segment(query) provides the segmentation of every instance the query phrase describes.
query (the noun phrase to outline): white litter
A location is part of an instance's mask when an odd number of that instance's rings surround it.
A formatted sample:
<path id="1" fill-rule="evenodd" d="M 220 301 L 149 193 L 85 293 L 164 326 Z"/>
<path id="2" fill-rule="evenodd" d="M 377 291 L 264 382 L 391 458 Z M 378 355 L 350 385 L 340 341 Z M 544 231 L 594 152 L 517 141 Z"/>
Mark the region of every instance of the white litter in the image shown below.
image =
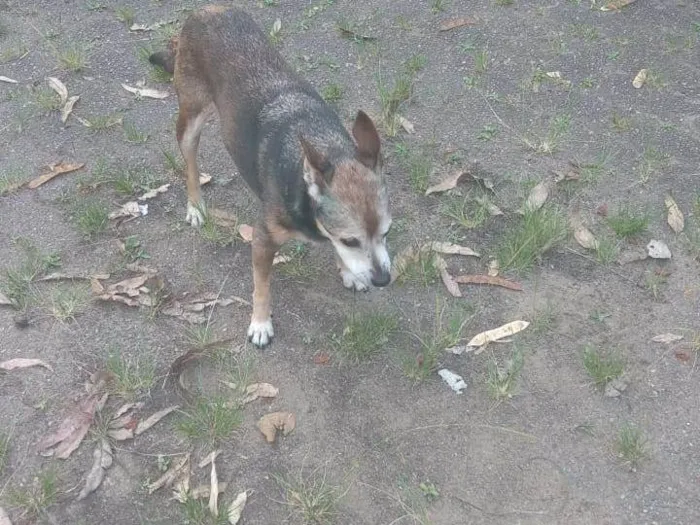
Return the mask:
<path id="1" fill-rule="evenodd" d="M 437 372 L 441 377 L 450 387 L 454 391 L 458 394 L 463 394 L 462 390 L 466 388 L 467 386 L 466 382 L 464 381 L 462 377 L 447 369 L 442 369 Z"/>

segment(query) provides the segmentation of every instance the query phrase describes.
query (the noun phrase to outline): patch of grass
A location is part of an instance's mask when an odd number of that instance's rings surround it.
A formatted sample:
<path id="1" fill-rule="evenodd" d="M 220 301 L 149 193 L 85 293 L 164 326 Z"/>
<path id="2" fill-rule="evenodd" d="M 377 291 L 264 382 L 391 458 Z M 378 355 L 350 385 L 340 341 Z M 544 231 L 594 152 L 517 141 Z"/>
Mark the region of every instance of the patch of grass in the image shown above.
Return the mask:
<path id="1" fill-rule="evenodd" d="M 580 81 L 580 86 L 585 89 L 590 89 L 594 88 L 597 84 L 597 82 L 594 78 L 590 77 L 587 77 Z"/>
<path id="2" fill-rule="evenodd" d="M 0 64 L 3 64 L 11 62 L 25 56 L 29 51 L 28 47 L 21 42 L 15 42 L 8 44 L 4 44 L 2 50 L 0 50 Z"/>
<path id="3" fill-rule="evenodd" d="M 109 213 L 104 203 L 93 199 L 74 203 L 74 209 L 71 215 L 78 229 L 83 236 L 87 238 L 93 238 L 106 230 L 108 226 L 109 219 L 108 217 Z"/>
<path id="4" fill-rule="evenodd" d="M 614 130 L 618 132 L 625 132 L 631 130 L 631 121 L 629 117 L 622 116 L 615 112 L 611 118 L 611 124 Z"/>
<path id="5" fill-rule="evenodd" d="M 597 183 L 604 175 L 608 175 L 612 172 L 610 166 L 616 155 L 615 152 L 605 149 L 603 149 L 596 157 L 595 159 L 588 161 L 576 161 L 576 165 L 580 171 L 580 180 L 584 183 Z"/>
<path id="6" fill-rule="evenodd" d="M 344 90 L 342 86 L 336 83 L 330 83 L 323 87 L 321 91 L 321 95 L 324 100 L 329 103 L 335 103 L 339 102 L 343 98 Z"/>
<path id="7" fill-rule="evenodd" d="M 499 364 L 497 358 L 492 354 L 487 365 L 486 383 L 490 396 L 499 402 L 505 399 L 509 399 L 513 397 L 519 376 L 522 369 L 524 360 L 522 350 L 516 348 L 512 352 L 510 357 L 503 364 Z"/>
<path id="8" fill-rule="evenodd" d="M 448 218 L 462 228 L 469 230 L 480 227 L 486 222 L 490 215 L 489 210 L 489 202 L 487 198 L 483 197 L 479 199 L 474 198 L 472 194 L 461 195 L 453 193 L 446 196 L 441 203 L 439 209 L 440 214 Z"/>
<path id="9" fill-rule="evenodd" d="M 196 325 L 186 328 L 184 335 L 188 345 L 198 350 L 202 350 L 206 348 L 215 341 L 212 326 L 207 323 L 202 325 Z"/>
<path id="10" fill-rule="evenodd" d="M 421 54 L 417 54 L 410 57 L 404 64 L 405 69 L 409 75 L 414 76 L 424 68 L 427 63 L 427 59 L 425 55 Z"/>
<path id="11" fill-rule="evenodd" d="M 607 265 L 612 263 L 617 260 L 620 252 L 620 244 L 617 239 L 609 235 L 602 235 L 597 238 L 598 243 L 595 252 L 596 260 L 602 264 Z"/>
<path id="12" fill-rule="evenodd" d="M 668 85 L 668 81 L 665 75 L 661 72 L 655 69 L 648 69 L 647 74 L 646 85 L 651 88 L 655 89 L 660 90 L 664 88 Z"/>
<path id="13" fill-rule="evenodd" d="M 203 498 L 197 499 L 187 495 L 181 503 L 181 509 L 184 515 L 184 523 L 187 525 L 226 525 L 229 523 L 228 518 L 228 514 L 226 510 L 223 506 L 223 502 L 220 498 L 218 501 L 220 507 L 217 517 L 210 512 L 208 505 L 208 498 Z"/>
<path id="14" fill-rule="evenodd" d="M 162 151 L 164 158 L 164 162 L 166 169 L 175 174 L 181 174 L 184 170 L 184 164 L 180 157 L 177 153 L 163 149 Z"/>
<path id="15" fill-rule="evenodd" d="M 296 477 L 277 475 L 273 476 L 282 491 L 285 502 L 298 517 L 304 525 L 330 525 L 336 522 L 338 515 L 337 507 L 339 502 L 345 495 L 348 489 L 330 483 L 324 470 L 320 473 L 318 469 L 305 475 L 302 469 Z"/>
<path id="16" fill-rule="evenodd" d="M 106 364 L 106 370 L 111 375 L 110 387 L 111 393 L 116 396 L 129 400 L 137 399 L 148 394 L 155 382 L 155 365 L 153 361 L 141 355 L 139 355 L 134 358 L 130 358 L 117 351 L 113 351 L 108 357 Z"/>
<path id="17" fill-rule="evenodd" d="M 33 102 L 38 108 L 44 112 L 58 111 L 61 106 L 61 101 L 58 94 L 49 88 L 41 86 L 32 91 Z"/>
<path id="18" fill-rule="evenodd" d="M 133 263 L 142 260 L 150 259 L 150 255 L 144 250 L 142 243 L 137 236 L 133 235 L 128 237 L 122 242 L 121 251 L 123 256 L 127 263 Z"/>
<path id="19" fill-rule="evenodd" d="M 114 14 L 117 20 L 122 23 L 128 28 L 134 23 L 135 19 L 135 14 L 134 10 L 130 7 L 126 6 L 119 6 L 114 8 Z"/>
<path id="20" fill-rule="evenodd" d="M 551 330 L 557 323 L 557 311 L 555 307 L 550 301 L 544 306 L 536 309 L 533 313 L 532 319 L 529 328 L 528 333 L 534 336 L 545 334 Z"/>
<path id="21" fill-rule="evenodd" d="M 10 448 L 10 435 L 0 431 L 0 475 L 7 464 Z"/>
<path id="22" fill-rule="evenodd" d="M 500 265 L 501 271 L 513 270 L 519 274 L 532 268 L 545 253 L 563 241 L 567 234 L 566 219 L 557 208 L 546 205 L 538 211 L 525 211 L 522 217 L 517 223 L 506 230 L 497 249 L 497 255 Z"/>
<path id="23" fill-rule="evenodd" d="M 146 143 L 149 140 L 150 136 L 149 134 L 138 130 L 134 124 L 129 122 L 123 122 L 123 128 L 124 136 L 126 141 L 131 143 L 142 144 Z"/>
<path id="24" fill-rule="evenodd" d="M 59 267 L 61 262 L 59 254 L 53 253 L 44 253 L 40 250 L 30 241 L 24 238 L 18 238 L 13 241 L 24 253 L 24 259 L 18 266 L 4 270 L 0 288 L 3 292 L 13 303 L 15 307 L 21 310 L 26 308 L 35 294 L 33 288 L 33 281 L 48 271 Z"/>
<path id="25" fill-rule="evenodd" d="M 7 498 L 10 507 L 17 509 L 20 517 L 32 522 L 37 519 L 45 517 L 48 508 L 55 503 L 59 490 L 59 480 L 57 475 L 54 470 L 50 469 L 41 472 L 33 479 L 30 485 L 22 488 L 9 491 Z"/>
<path id="26" fill-rule="evenodd" d="M 308 246 L 304 243 L 296 241 L 291 243 L 283 248 L 280 253 L 281 256 L 289 257 L 289 260 L 276 266 L 280 274 L 292 279 L 303 280 L 308 280 L 313 278 L 318 272 L 318 268 L 308 257 Z"/>
<path id="27" fill-rule="evenodd" d="M 418 284 L 426 287 L 437 282 L 440 278 L 440 274 L 436 261 L 436 255 L 433 251 L 427 250 L 420 250 L 416 247 L 417 254 L 416 257 L 411 258 L 406 261 L 397 268 L 398 272 L 396 283 L 400 285 L 409 283 Z"/>
<path id="28" fill-rule="evenodd" d="M 615 450 L 621 461 L 631 469 L 635 470 L 644 459 L 648 458 L 648 441 L 639 428 L 631 424 L 626 424 L 620 428 L 617 438 L 615 441 Z"/>
<path id="29" fill-rule="evenodd" d="M 175 424 L 177 431 L 191 441 L 200 441 L 205 443 L 209 446 L 213 446 L 226 439 L 243 423 L 243 414 L 240 408 L 223 398 L 216 397 L 214 398 L 200 398 L 186 410 L 182 412 L 182 416 Z"/>
<path id="30" fill-rule="evenodd" d="M 448 4 L 447 0 L 430 0 L 430 4 L 431 12 L 435 14 L 445 11 L 447 8 L 447 4 Z"/>
<path id="31" fill-rule="evenodd" d="M 645 275 L 644 285 L 647 290 L 652 293 L 654 299 L 658 301 L 662 298 L 662 290 L 665 284 L 667 284 L 669 274 L 668 271 L 661 267 L 658 267 L 653 270 L 648 270 Z"/>
<path id="32" fill-rule="evenodd" d="M 74 42 L 57 51 L 56 57 L 61 67 L 72 72 L 79 72 L 87 68 L 89 64 L 90 47 L 87 44 Z"/>
<path id="33" fill-rule="evenodd" d="M 97 12 L 107 9 L 107 5 L 100 0 L 85 0 L 85 10 Z"/>
<path id="34" fill-rule="evenodd" d="M 112 183 L 115 190 L 119 195 L 127 197 L 133 196 L 159 187 L 163 181 L 157 174 L 145 168 L 130 168 L 113 178 Z"/>
<path id="35" fill-rule="evenodd" d="M 486 73 L 488 69 L 489 63 L 488 51 L 486 48 L 474 51 L 473 55 L 474 59 L 474 69 L 477 75 L 482 75 Z"/>
<path id="36" fill-rule="evenodd" d="M 499 130 L 497 126 L 490 124 L 486 124 L 478 134 L 477 136 L 477 140 L 488 141 L 495 137 L 499 132 Z"/>
<path id="37" fill-rule="evenodd" d="M 594 382 L 596 386 L 603 387 L 609 382 L 621 376 L 624 371 L 624 361 L 616 351 L 605 351 L 598 349 L 591 345 L 587 345 L 584 349 L 582 358 L 584 367 Z"/>
<path id="38" fill-rule="evenodd" d="M 331 344 L 337 352 L 352 363 L 359 363 L 370 359 L 384 348 L 391 340 L 398 330 L 398 320 L 395 314 L 375 311 L 358 314 L 353 312 L 346 320 L 341 335 L 333 334 L 331 338 Z"/>
<path id="39" fill-rule="evenodd" d="M 524 139 L 526 147 L 540 154 L 554 154 L 560 149 L 562 140 L 569 132 L 571 122 L 570 115 L 566 114 L 562 114 L 553 117 L 550 121 L 549 128 L 546 137 L 533 141 L 529 139 Z"/>
<path id="40" fill-rule="evenodd" d="M 378 83 L 378 90 L 382 114 L 382 121 L 387 135 L 392 137 L 396 135 L 400 127 L 398 120 L 398 112 L 402 105 L 412 98 L 416 73 L 424 67 L 427 60 L 424 55 L 414 55 L 407 60 L 404 64 L 403 71 L 394 79 L 392 84 L 388 85 L 383 77 L 379 74 Z"/>
<path id="41" fill-rule="evenodd" d="M 235 243 L 238 236 L 237 227 L 238 229 L 238 221 L 231 222 L 218 220 L 207 208 L 202 209 L 204 219 L 199 230 L 199 234 L 208 242 L 221 246 L 226 246 Z"/>
<path id="42" fill-rule="evenodd" d="M 649 215 L 645 212 L 636 212 L 630 206 L 625 206 L 608 216 L 606 222 L 619 238 L 628 238 L 636 236 L 646 231 L 649 223 Z"/>
<path id="43" fill-rule="evenodd" d="M 649 181 L 651 177 L 665 168 L 668 164 L 669 156 L 653 147 L 647 147 L 644 151 L 638 167 L 641 182 L 645 184 Z"/>
<path id="44" fill-rule="evenodd" d="M 395 150 L 398 162 L 402 169 L 407 172 L 409 182 L 412 188 L 416 193 L 423 194 L 429 185 L 429 180 L 433 170 L 433 158 L 430 152 L 424 147 L 410 148 L 401 143 L 396 145 Z"/>
<path id="45" fill-rule="evenodd" d="M 61 284 L 50 291 L 49 298 L 49 311 L 52 317 L 63 324 L 75 320 L 77 315 L 83 312 L 89 303 L 91 295 L 89 286 L 78 284 Z"/>
<path id="46" fill-rule="evenodd" d="M 405 375 L 414 382 L 421 382 L 429 378 L 437 368 L 440 356 L 444 353 L 445 349 L 457 345 L 461 339 L 463 330 L 471 318 L 468 314 L 468 306 L 453 311 L 448 314 L 446 303 L 440 304 L 439 300 L 436 300 L 435 317 L 433 323 L 432 330 L 426 333 L 413 333 L 412 335 L 419 341 L 421 349 L 418 354 L 406 353 L 402 359 L 402 368 Z"/>
<path id="47" fill-rule="evenodd" d="M 99 115 L 90 116 L 84 119 L 88 128 L 95 133 L 103 133 L 116 126 L 122 125 L 123 119 L 122 115 L 118 113 L 113 114 Z"/>
<path id="48" fill-rule="evenodd" d="M 431 503 L 438 500 L 440 496 L 439 491 L 437 487 L 434 483 L 429 480 L 419 483 L 418 488 L 423 494 L 427 501 Z"/>
<path id="49" fill-rule="evenodd" d="M 597 28 L 591 25 L 587 24 L 582 24 L 571 24 L 571 33 L 575 36 L 581 38 L 590 42 L 598 40 L 600 36 Z"/>
<path id="50" fill-rule="evenodd" d="M 30 178 L 28 174 L 19 168 L 4 169 L 2 174 L 0 174 L 0 196 L 8 195 L 13 193 L 23 186 Z"/>

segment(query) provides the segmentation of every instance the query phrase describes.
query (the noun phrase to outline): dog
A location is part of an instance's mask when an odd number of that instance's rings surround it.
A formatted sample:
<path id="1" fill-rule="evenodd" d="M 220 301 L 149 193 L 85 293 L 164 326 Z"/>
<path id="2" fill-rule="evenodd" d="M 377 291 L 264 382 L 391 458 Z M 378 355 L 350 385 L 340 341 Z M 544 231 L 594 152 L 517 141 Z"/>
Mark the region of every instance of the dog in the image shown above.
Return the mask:
<path id="1" fill-rule="evenodd" d="M 273 259 L 281 245 L 292 238 L 308 241 L 330 241 L 334 249 L 343 284 L 346 288 L 360 291 L 389 285 L 391 265 L 386 240 L 392 221 L 382 165 L 380 137 L 372 120 L 361 109 L 357 114 L 350 134 L 336 113 L 307 81 L 298 76 L 269 42 L 267 36 L 248 14 L 239 9 L 220 6 L 207 6 L 191 15 L 166 50 L 150 56 L 150 62 L 173 74 L 179 107 L 176 136 L 186 167 L 188 201 L 186 219 L 192 226 L 201 226 L 207 213 L 201 197 L 197 153 L 202 128 L 208 119 L 218 113 L 223 142 L 243 178 L 262 203 L 262 214 L 254 229 L 252 252 L 254 285 L 252 319 L 247 333 L 249 341 L 258 347 L 264 347 L 272 341 L 274 333 L 271 317 L 270 289 Z"/>

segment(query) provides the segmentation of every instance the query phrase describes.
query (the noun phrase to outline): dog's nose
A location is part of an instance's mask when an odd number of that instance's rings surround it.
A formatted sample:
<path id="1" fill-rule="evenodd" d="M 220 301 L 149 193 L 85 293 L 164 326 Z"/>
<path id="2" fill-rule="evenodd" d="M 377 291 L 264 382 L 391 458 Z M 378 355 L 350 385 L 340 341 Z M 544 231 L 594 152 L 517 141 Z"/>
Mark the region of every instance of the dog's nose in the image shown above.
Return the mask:
<path id="1" fill-rule="evenodd" d="M 390 273 L 383 270 L 378 272 L 374 271 L 372 272 L 371 281 L 372 285 L 376 287 L 385 287 L 390 283 L 391 277 Z"/>

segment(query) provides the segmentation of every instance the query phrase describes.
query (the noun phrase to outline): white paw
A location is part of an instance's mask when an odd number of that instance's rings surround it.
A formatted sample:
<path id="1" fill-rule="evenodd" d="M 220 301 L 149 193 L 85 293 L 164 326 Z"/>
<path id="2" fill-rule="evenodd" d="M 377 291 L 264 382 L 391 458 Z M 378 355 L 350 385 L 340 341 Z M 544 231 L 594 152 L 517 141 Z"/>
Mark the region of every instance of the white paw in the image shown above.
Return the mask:
<path id="1" fill-rule="evenodd" d="M 203 203 L 197 206 L 188 201 L 187 207 L 187 211 L 185 220 L 194 227 L 200 227 L 204 222 L 204 205 Z"/>
<path id="2" fill-rule="evenodd" d="M 248 340 L 258 347 L 262 348 L 268 345 L 271 341 L 274 335 L 273 326 L 271 321 L 269 318 L 268 320 L 261 322 L 252 321 L 248 329 Z"/>
<path id="3" fill-rule="evenodd" d="M 369 289 L 369 284 L 358 276 L 346 270 L 341 270 L 341 275 L 344 286 L 350 290 L 365 291 Z"/>

